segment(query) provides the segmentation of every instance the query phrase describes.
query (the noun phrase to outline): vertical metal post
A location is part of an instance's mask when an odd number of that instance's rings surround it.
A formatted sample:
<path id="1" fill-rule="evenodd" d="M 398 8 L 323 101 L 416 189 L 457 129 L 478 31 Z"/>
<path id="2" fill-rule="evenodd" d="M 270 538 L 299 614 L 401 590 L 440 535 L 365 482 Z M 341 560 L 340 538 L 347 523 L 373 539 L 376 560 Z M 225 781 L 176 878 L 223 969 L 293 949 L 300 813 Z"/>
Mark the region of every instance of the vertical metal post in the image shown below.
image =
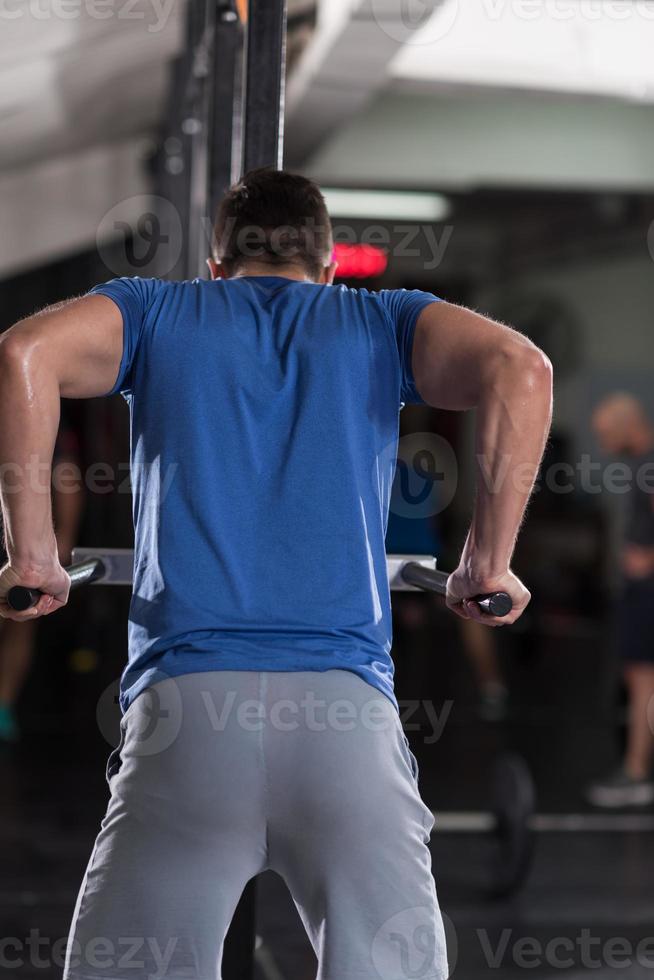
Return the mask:
<path id="1" fill-rule="evenodd" d="M 188 79 L 182 130 L 186 146 L 186 157 L 189 170 L 189 189 L 187 278 L 194 278 L 202 274 L 204 263 L 208 253 L 207 230 L 207 177 L 209 154 L 209 116 L 211 68 L 213 53 L 213 39 L 215 20 L 215 0 L 189 0 L 189 41 L 191 49 L 191 71 Z"/>
<path id="2" fill-rule="evenodd" d="M 241 156 L 243 52 L 244 32 L 234 0 L 218 0 L 214 34 L 210 114 L 209 129 L 209 151 L 207 183 L 208 220 L 213 223 L 221 200 L 227 189 L 240 176 Z"/>
<path id="3" fill-rule="evenodd" d="M 243 174 L 253 169 L 268 166 L 281 169 L 283 160 L 287 0 L 250 0 L 249 9 L 246 49 L 244 133 L 243 146 Z"/>
<path id="4" fill-rule="evenodd" d="M 159 250 L 158 257 L 161 267 L 160 275 L 177 280 L 185 278 L 188 266 L 188 236 L 190 191 L 188 150 L 187 141 L 182 132 L 182 122 L 184 115 L 183 94 L 186 90 L 191 62 L 190 50 L 187 46 L 172 67 L 170 88 L 165 114 L 167 125 L 162 134 L 162 139 L 155 165 L 157 178 L 157 195 L 170 203 L 179 220 L 178 225 L 173 221 L 169 209 L 162 209 L 162 239 L 168 246 Z"/>

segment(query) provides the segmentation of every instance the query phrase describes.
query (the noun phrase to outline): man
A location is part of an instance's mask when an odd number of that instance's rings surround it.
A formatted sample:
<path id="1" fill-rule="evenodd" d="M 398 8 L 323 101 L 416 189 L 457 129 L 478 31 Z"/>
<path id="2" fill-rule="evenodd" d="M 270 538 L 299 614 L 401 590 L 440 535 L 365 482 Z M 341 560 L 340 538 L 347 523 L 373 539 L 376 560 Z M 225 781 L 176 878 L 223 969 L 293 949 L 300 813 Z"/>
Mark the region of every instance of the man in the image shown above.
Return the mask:
<path id="1" fill-rule="evenodd" d="M 210 281 L 114 280 L 64 307 L 16 325 L 0 346 L 0 461 L 23 470 L 34 456 L 48 469 L 61 397 L 90 397 L 123 391 L 131 407 L 136 572 L 129 627 L 130 659 L 122 679 L 122 746 L 107 766 L 112 798 L 77 901 L 66 971 L 67 980 L 161 976 L 214 980 L 219 974 L 223 939 L 245 883 L 266 867 L 279 871 L 289 886 L 319 960 L 321 980 L 409 976 L 419 963 L 423 980 L 447 976 L 444 935 L 426 848 L 433 821 L 418 792 L 416 766 L 401 728 L 392 687 L 391 617 L 384 542 L 401 404 L 413 400 L 452 410 L 477 409 L 478 497 L 460 565 L 449 581 L 447 603 L 456 614 L 495 626 L 518 619 L 531 596 L 509 569 L 515 539 L 540 461 L 551 413 L 551 368 L 545 357 L 524 336 L 426 293 L 335 288 L 330 221 L 319 189 L 307 179 L 279 172 L 257 170 L 229 192 L 218 214 Z M 0 595 L 17 582 L 44 591 L 36 610 L 13 618 L 47 615 L 66 603 L 69 582 L 56 557 L 48 497 L 26 484 L 22 493 L 2 495 L 9 563 L 0 576 Z M 149 937 L 138 950 L 139 970 L 122 968 L 117 957 L 90 954 L 95 936 L 117 945 L 123 936 Z M 513 597 L 513 613 L 505 620 L 487 619 L 470 597 L 501 588 Z"/>
<path id="2" fill-rule="evenodd" d="M 626 517 L 621 554 L 622 590 L 617 609 L 617 641 L 629 703 L 626 752 L 618 771 L 590 786 L 587 796 L 592 804 L 603 807 L 616 807 L 646 805 L 654 801 L 654 782 L 651 777 L 654 736 L 651 725 L 654 700 L 654 430 L 641 404 L 629 394 L 615 393 L 598 404 L 592 419 L 594 431 L 603 450 L 608 453 L 627 457 L 631 460 L 632 478 L 626 500 Z"/>

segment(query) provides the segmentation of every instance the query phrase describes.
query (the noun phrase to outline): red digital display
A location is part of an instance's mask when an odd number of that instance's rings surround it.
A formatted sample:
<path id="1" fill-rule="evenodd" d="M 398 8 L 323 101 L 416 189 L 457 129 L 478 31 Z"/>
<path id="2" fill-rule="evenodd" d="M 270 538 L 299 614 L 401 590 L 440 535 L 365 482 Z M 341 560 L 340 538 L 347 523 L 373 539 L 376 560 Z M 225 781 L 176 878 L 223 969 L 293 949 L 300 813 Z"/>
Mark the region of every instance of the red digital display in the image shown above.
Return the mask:
<path id="1" fill-rule="evenodd" d="M 336 244 L 334 250 L 334 261 L 338 262 L 337 278 L 350 279 L 366 279 L 380 276 L 386 271 L 388 264 L 388 254 L 383 250 L 375 246 L 363 244 Z"/>

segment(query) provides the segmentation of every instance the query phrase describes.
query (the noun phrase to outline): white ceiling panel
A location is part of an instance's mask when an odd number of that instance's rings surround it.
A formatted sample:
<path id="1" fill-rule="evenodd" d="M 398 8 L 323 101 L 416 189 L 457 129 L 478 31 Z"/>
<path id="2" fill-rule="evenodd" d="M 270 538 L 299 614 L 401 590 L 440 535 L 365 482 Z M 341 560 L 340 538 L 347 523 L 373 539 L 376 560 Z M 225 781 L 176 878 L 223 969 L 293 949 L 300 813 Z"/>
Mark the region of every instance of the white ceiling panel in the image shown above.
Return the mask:
<path id="1" fill-rule="evenodd" d="M 445 4 L 411 39 L 398 53 L 390 70 L 395 80 L 422 82 L 424 87 L 447 83 L 617 98 L 654 102 L 654 3 L 606 0 L 462 0 L 445 0 Z"/>
<path id="2" fill-rule="evenodd" d="M 57 156 L 152 130 L 159 123 L 167 89 L 169 62 L 181 48 L 183 33 L 183 4 L 178 0 L 139 0 L 138 4 L 117 2 L 110 7 L 111 17 L 94 17 L 91 3 L 67 5 L 77 16 L 64 19 L 56 15 L 57 4 L 39 6 L 25 3 L 14 8 L 22 17 L 3 22 L 0 40 L 0 172 L 10 171 L 47 155 Z"/>

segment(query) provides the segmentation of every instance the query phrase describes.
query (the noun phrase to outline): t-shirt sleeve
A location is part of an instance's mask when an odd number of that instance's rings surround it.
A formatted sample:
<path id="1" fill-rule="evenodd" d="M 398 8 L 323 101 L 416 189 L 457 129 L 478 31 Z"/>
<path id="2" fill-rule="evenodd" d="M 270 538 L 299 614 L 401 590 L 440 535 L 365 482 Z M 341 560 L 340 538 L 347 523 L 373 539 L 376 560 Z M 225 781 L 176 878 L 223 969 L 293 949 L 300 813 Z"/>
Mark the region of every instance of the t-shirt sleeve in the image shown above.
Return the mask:
<path id="1" fill-rule="evenodd" d="M 412 357 L 415 328 L 419 315 L 427 306 L 440 301 L 439 297 L 423 290 L 381 290 L 378 295 L 392 324 L 399 357 L 401 373 L 401 400 L 406 403 L 425 404 L 417 390 L 412 367 Z"/>
<path id="2" fill-rule="evenodd" d="M 90 289 L 89 295 L 104 295 L 111 299 L 120 309 L 123 320 L 123 351 L 117 379 L 109 394 L 124 393 L 131 391 L 134 367 L 140 344 L 147 315 L 157 290 L 162 284 L 159 280 L 123 277 L 115 279 Z"/>

